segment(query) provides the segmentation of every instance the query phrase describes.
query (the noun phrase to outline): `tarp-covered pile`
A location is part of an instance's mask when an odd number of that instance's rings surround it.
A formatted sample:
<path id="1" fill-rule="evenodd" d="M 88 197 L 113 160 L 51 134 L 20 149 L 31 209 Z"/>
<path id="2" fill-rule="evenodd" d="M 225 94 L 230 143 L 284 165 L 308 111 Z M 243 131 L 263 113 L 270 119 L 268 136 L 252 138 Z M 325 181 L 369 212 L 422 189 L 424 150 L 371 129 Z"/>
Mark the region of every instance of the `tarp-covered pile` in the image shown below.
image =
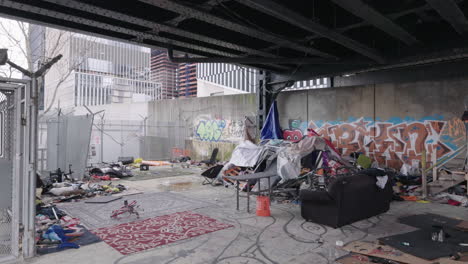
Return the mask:
<path id="1" fill-rule="evenodd" d="M 308 174 L 314 174 L 320 169 L 324 169 L 327 177 L 330 178 L 339 173 L 346 173 L 348 168 L 353 166 L 345 160 L 320 136 L 309 136 L 296 143 L 280 139 L 264 140 L 261 144 L 257 145 L 249 141 L 243 141 L 235 148 L 229 161 L 218 174 L 218 180 L 228 186 L 234 182 L 224 177 L 264 172 L 274 172 L 275 176 L 271 177 L 270 181 L 272 185 L 298 189 L 303 184 Z M 261 190 L 265 190 L 268 180 L 263 179 L 258 182 L 256 181 L 247 182 L 243 187 L 250 186 L 255 192 L 261 184 Z"/>

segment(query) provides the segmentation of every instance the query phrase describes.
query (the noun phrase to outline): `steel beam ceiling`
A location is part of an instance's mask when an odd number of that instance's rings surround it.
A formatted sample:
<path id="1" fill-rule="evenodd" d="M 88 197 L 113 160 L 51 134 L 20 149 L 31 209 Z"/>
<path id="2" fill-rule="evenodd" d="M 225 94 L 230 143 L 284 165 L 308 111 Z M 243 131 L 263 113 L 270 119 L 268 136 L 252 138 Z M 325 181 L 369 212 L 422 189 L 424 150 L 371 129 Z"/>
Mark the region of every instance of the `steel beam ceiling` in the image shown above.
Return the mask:
<path id="1" fill-rule="evenodd" d="M 296 26 L 308 31 L 313 32 L 338 43 L 339 44 L 344 46 L 376 61 L 383 64 L 386 60 L 376 51 L 360 43 L 337 32 L 313 21 L 305 17 L 300 14 L 270 0 L 234 0 L 251 7 Z"/>
<path id="2" fill-rule="evenodd" d="M 90 26 L 105 30 L 126 34 L 134 36 L 136 41 L 143 43 L 145 39 L 159 42 L 164 44 L 165 48 L 177 46 L 193 50 L 193 53 L 199 55 L 203 55 L 207 53 L 220 56 L 231 57 L 238 56 L 234 53 L 225 52 L 201 46 L 164 38 L 157 35 L 156 34 L 139 32 L 119 26 L 116 26 L 92 20 L 74 16 L 68 14 L 50 10 L 31 5 L 30 4 L 20 3 L 8 0 L 0 0 L 0 6 L 24 10 L 33 13 L 58 19 L 83 25 Z"/>
<path id="3" fill-rule="evenodd" d="M 457 3 L 452 0 L 426 0 L 441 16 L 443 18 L 452 25 L 452 26 L 459 34 L 464 36 L 468 35 L 468 21 L 463 13 L 458 6 Z"/>
<path id="4" fill-rule="evenodd" d="M 370 24 L 376 27 L 394 37 L 400 40 L 408 45 L 413 45 L 418 43 L 419 41 L 409 33 L 401 27 L 388 18 L 383 15 L 370 6 L 366 4 L 360 0 L 331 0 L 346 10 L 358 17 L 362 18 Z"/>
<path id="5" fill-rule="evenodd" d="M 179 36 L 190 39 L 192 39 L 218 46 L 234 50 L 248 54 L 252 54 L 267 57 L 277 58 L 280 57 L 270 53 L 261 51 L 243 46 L 220 40 L 183 30 L 173 26 L 162 23 L 158 23 L 144 19 L 139 18 L 106 9 L 74 0 L 43 0 L 43 1 L 86 12 L 93 14 L 97 13 L 101 16 L 127 22 L 133 24 L 149 28 L 153 30 L 156 33 L 163 31 Z"/>
<path id="6" fill-rule="evenodd" d="M 173 57 L 169 48 L 169 57 L 172 62 L 179 63 L 220 63 L 243 64 L 293 64 L 300 65 L 307 64 L 324 65 L 351 64 L 355 64 L 355 62 L 333 61 L 328 60 L 330 59 L 318 58 L 273 58 L 251 57 L 238 57 L 234 58 L 216 57 L 204 58 L 198 57 L 194 58 L 180 57 Z M 361 65 L 364 63 L 358 63 Z"/>
<path id="7" fill-rule="evenodd" d="M 318 50 L 312 47 L 296 43 L 287 39 L 287 38 L 278 36 L 238 24 L 220 17 L 213 15 L 205 11 L 194 8 L 172 0 L 138 0 L 141 2 L 156 6 L 160 8 L 175 12 L 183 16 L 192 18 L 214 25 L 230 30 L 258 39 L 278 44 L 284 47 L 307 53 L 307 54 L 330 58 L 335 58 L 334 56 Z"/>

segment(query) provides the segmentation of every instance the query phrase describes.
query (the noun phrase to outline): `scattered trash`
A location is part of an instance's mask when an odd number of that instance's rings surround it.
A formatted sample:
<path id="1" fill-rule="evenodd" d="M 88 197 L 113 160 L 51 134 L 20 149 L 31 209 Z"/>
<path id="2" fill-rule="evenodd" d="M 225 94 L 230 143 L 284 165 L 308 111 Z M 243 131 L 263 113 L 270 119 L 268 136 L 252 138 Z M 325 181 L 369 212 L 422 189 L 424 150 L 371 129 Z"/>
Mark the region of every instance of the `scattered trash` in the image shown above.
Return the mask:
<path id="1" fill-rule="evenodd" d="M 418 199 L 418 197 L 414 196 L 406 196 L 402 195 L 404 196 L 399 196 L 406 201 L 417 201 Z"/>
<path id="2" fill-rule="evenodd" d="M 76 237 L 81 237 L 84 233 L 79 225 L 81 220 L 74 218 L 68 216 L 63 212 L 54 206 L 43 206 L 39 205 L 38 209 L 38 213 L 35 218 L 36 240 L 36 245 L 41 252 L 49 250 L 60 250 L 70 248 L 79 248 L 80 246 L 73 242 Z"/>
<path id="3" fill-rule="evenodd" d="M 111 177 L 123 178 L 124 177 L 129 177 L 133 176 L 133 175 L 129 167 L 128 167 L 121 162 L 117 163 L 103 163 L 102 166 L 92 168 L 89 173 L 91 174 L 89 175 L 102 176 L 107 175 Z"/>

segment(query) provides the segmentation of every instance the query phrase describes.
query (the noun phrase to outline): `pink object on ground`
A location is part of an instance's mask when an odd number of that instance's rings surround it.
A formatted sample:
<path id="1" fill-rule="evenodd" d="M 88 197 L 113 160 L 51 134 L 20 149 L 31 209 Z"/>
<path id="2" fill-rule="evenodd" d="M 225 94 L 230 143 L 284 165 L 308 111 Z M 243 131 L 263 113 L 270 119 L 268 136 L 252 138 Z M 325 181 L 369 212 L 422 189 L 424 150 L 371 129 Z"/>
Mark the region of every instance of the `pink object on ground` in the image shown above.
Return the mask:
<path id="1" fill-rule="evenodd" d="M 447 202 L 447 204 L 455 206 L 458 206 L 462 203 L 451 199 L 450 198 Z"/>

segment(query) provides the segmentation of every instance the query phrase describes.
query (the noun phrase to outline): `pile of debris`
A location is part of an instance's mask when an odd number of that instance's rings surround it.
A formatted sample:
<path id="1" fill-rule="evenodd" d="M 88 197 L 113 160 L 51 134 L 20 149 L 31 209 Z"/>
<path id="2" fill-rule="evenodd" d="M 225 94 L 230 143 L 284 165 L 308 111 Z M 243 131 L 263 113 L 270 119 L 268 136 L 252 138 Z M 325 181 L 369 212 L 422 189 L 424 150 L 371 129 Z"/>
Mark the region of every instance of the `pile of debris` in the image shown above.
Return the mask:
<path id="1" fill-rule="evenodd" d="M 413 201 L 421 203 L 437 202 L 457 206 L 468 207 L 468 158 L 464 159 L 464 164 L 457 164 L 457 168 L 447 168 L 448 162 L 462 154 L 461 150 L 456 153 L 438 160 L 433 160 L 429 163 L 413 160 L 412 164 L 404 164 L 399 170 L 383 166 L 363 153 L 354 152 L 349 156 L 342 156 L 330 141 L 311 130 L 308 135 L 299 140 L 292 141 L 275 139 L 262 141 L 258 146 L 250 141 L 243 141 L 235 148 L 229 162 L 215 164 L 202 174 L 205 178 L 205 183 L 216 185 L 233 186 L 235 182 L 232 177 L 263 172 L 270 169 L 275 170 L 277 175 L 270 180 L 274 193 L 281 195 L 288 201 L 298 199 L 299 189 L 326 190 L 329 183 L 340 176 L 352 175 L 366 173 L 366 169 L 380 169 L 382 173 L 393 184 L 394 200 L 401 201 Z M 242 183 L 241 189 L 259 190 L 259 183 L 268 179 L 261 179 Z M 425 151 L 420 155 L 425 156 Z"/>
<path id="2" fill-rule="evenodd" d="M 120 193 L 128 189 L 124 185 L 115 183 L 111 181 L 106 181 L 92 177 L 89 179 L 80 181 L 76 180 L 71 181 L 67 180 L 52 183 L 46 180 L 43 180 L 38 177 L 38 181 L 36 195 L 39 201 L 47 203 L 52 203 L 69 202 L 97 196 L 105 196 Z"/>
<path id="3" fill-rule="evenodd" d="M 293 142 L 285 140 L 269 140 L 256 145 L 249 141 L 244 141 L 236 147 L 229 162 L 216 165 L 201 174 L 213 185 L 223 185 L 227 187 L 232 186 L 235 182 L 232 177 L 228 178 L 225 176 L 235 176 L 259 173 L 267 171 L 274 171 L 276 175 L 270 178 L 270 182 L 277 200 L 294 201 L 298 199 L 300 189 L 327 190 L 329 183 L 338 177 L 346 175 L 352 175 L 365 169 L 378 166 L 372 163 L 366 155 L 358 154 L 344 159 L 329 141 L 319 136 L 308 136 L 297 142 Z M 267 178 L 240 183 L 241 190 L 264 190 L 267 185 Z M 382 169 L 385 175 L 390 173 Z M 392 177 L 388 176 L 386 180 Z"/>
<path id="4" fill-rule="evenodd" d="M 468 222 L 461 220 L 433 214 L 424 214 L 404 217 L 399 219 L 400 223 L 408 225 L 418 229 L 408 233 L 399 234 L 381 238 L 376 242 L 355 241 L 343 246 L 343 249 L 351 253 L 350 254 L 336 260 L 338 263 L 347 264 L 363 264 L 380 263 L 384 264 L 393 263 L 422 264 L 457 264 L 468 263 L 468 226 Z"/>
<path id="5" fill-rule="evenodd" d="M 122 178 L 132 175 L 131 170 L 121 163 L 103 164 L 100 166 L 90 168 L 87 174 L 83 175 L 82 179 L 73 177 L 73 172 L 70 166 L 68 174 L 58 169 L 49 173 L 49 177 L 41 177 L 41 175 L 37 174 L 36 194 L 38 201 L 47 204 L 76 201 L 97 196 L 107 196 L 124 192 L 127 188 L 123 185 L 115 182 Z"/>
<path id="6" fill-rule="evenodd" d="M 112 198 L 111 195 L 115 194 L 119 194 L 127 190 L 125 186 L 115 182 L 124 177 L 131 175 L 131 170 L 121 163 L 115 163 L 113 164 L 103 164 L 100 166 L 91 168 L 88 174 L 84 176 L 82 180 L 77 179 L 73 177 L 73 173 L 69 167 L 69 173 L 65 173 L 58 169 L 50 173 L 49 177 L 41 177 L 38 173 L 37 177 L 36 204 L 36 215 L 35 219 L 36 229 L 36 241 L 38 254 L 46 254 L 69 248 L 77 248 L 81 245 L 85 245 L 101 241 L 98 237 L 88 231 L 84 226 L 80 225 L 80 220 L 69 216 L 63 211 L 56 207 L 57 203 L 74 202 L 85 199 L 90 202 L 94 201 L 88 199 L 96 196 L 95 200 Z M 114 199 L 121 198 L 120 196 Z"/>
<path id="7" fill-rule="evenodd" d="M 411 167 L 408 165 L 403 165 L 399 173 L 395 177 L 394 193 L 403 200 L 423 203 L 434 202 L 456 206 L 468 207 L 468 192 L 467 188 L 468 172 L 462 171 L 462 169 L 450 169 L 443 167 L 433 170 L 426 177 L 427 185 L 426 196 L 425 194 L 422 174 L 421 176 L 422 169 L 417 167 Z"/>
<path id="8" fill-rule="evenodd" d="M 37 213 L 35 219 L 35 225 L 36 235 L 35 239 L 38 254 L 47 254 L 70 248 L 78 248 L 83 245 L 87 245 L 101 241 L 98 237 L 88 231 L 84 226 L 80 225 L 80 220 L 69 216 L 64 212 L 53 205 L 43 205 L 42 203 L 37 205 Z"/>

